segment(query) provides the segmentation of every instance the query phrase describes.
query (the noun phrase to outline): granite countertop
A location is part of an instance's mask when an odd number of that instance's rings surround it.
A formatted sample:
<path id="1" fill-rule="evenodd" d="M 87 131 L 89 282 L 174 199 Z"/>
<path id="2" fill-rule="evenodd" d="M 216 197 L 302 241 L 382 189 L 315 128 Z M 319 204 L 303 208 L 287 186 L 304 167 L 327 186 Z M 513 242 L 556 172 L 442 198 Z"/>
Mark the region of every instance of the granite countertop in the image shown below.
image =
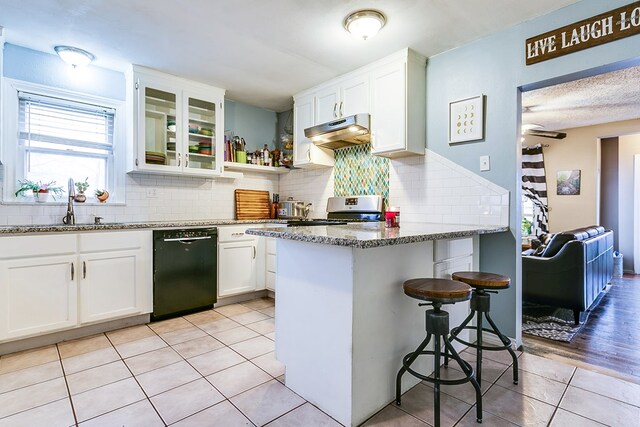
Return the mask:
<path id="1" fill-rule="evenodd" d="M 398 228 L 386 228 L 383 222 L 375 223 L 351 223 L 344 225 L 318 226 L 305 226 L 281 228 L 248 229 L 247 234 L 313 243 L 360 248 L 364 249 L 385 246 L 420 242 L 424 241 L 457 238 L 482 234 L 504 232 L 510 229 L 506 226 L 493 226 L 427 223 L 404 223 Z"/>
<path id="2" fill-rule="evenodd" d="M 204 227 L 226 225 L 246 224 L 269 223 L 286 223 L 287 221 L 283 219 L 238 220 L 213 219 L 205 221 L 169 221 L 117 223 L 104 223 L 99 225 L 91 224 L 61 225 L 54 224 L 46 225 L 16 225 L 0 226 L 0 234 L 15 234 L 36 233 L 59 232 L 75 232 L 84 231 L 107 230 L 148 229 L 172 228 L 191 227 Z"/>

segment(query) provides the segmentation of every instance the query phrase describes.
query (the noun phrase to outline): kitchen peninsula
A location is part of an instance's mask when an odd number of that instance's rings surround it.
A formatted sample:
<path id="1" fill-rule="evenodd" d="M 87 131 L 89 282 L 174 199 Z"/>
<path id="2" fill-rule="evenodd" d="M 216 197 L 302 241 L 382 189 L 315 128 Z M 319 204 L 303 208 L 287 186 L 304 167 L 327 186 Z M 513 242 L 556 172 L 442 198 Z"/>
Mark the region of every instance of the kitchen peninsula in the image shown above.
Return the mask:
<path id="1" fill-rule="evenodd" d="M 478 234 L 506 232 L 509 227 L 418 223 L 412 224 L 403 223 L 401 228 L 385 228 L 383 223 L 351 223 L 346 225 L 306 227 L 250 229 L 246 233 L 277 238 L 276 321 L 276 356 L 286 367 L 286 385 L 346 426 L 358 425 L 394 399 L 394 380 L 402 357 L 414 349 L 424 337 L 424 308 L 418 308 L 415 301 L 405 296 L 402 290 L 403 280 L 420 277 L 445 277 L 455 270 L 478 269 Z M 461 323 L 468 311 L 468 302 L 446 307 L 451 316 L 451 324 Z M 415 366 L 420 372 L 432 372 L 433 364 L 429 357 L 419 358 Z M 418 383 L 417 379 L 405 376 L 404 391 Z"/>

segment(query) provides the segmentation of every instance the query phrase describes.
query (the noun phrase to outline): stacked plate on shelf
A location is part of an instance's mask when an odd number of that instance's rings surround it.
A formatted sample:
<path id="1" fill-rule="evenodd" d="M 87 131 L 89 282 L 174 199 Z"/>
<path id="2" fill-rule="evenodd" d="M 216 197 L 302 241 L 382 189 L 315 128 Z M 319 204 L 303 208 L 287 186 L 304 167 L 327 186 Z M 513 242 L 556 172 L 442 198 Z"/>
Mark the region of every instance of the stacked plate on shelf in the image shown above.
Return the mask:
<path id="1" fill-rule="evenodd" d="M 165 165 L 166 163 L 166 155 L 162 152 L 149 151 L 145 151 L 145 160 L 147 164 L 154 164 Z"/>
<path id="2" fill-rule="evenodd" d="M 212 145 L 211 141 L 208 141 L 204 142 L 200 142 L 198 148 L 198 153 L 200 154 L 207 155 L 211 155 L 212 153 Z"/>

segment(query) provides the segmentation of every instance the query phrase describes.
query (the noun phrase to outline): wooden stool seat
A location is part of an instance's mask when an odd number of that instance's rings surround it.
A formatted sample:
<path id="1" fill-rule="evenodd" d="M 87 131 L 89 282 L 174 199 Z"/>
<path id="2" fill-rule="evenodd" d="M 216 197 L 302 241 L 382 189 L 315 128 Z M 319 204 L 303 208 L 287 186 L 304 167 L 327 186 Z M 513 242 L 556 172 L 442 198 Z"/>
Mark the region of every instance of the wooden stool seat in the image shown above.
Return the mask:
<path id="1" fill-rule="evenodd" d="M 452 279 L 458 281 L 465 283 L 477 289 L 508 289 L 511 281 L 509 277 L 503 275 L 492 273 L 468 271 L 460 271 L 452 274 Z"/>
<path id="2" fill-rule="evenodd" d="M 403 287 L 405 294 L 413 298 L 429 301 L 437 301 L 445 303 L 453 303 L 468 300 L 471 296 L 471 287 L 464 283 L 454 280 L 431 278 L 418 278 L 408 280 L 404 282 Z"/>

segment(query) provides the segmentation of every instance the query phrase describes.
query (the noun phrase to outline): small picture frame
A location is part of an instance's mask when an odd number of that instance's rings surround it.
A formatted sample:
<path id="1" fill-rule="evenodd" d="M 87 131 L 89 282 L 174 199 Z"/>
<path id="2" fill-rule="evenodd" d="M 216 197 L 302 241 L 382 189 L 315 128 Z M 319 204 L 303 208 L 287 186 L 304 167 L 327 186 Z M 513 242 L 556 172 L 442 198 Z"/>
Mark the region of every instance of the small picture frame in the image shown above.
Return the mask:
<path id="1" fill-rule="evenodd" d="M 568 170 L 564 171 L 557 171 L 557 195 L 580 195 L 581 175 L 581 170 Z"/>
<path id="2" fill-rule="evenodd" d="M 453 144 L 457 143 L 484 139 L 484 95 L 480 95 L 452 102 L 449 103 L 449 143 Z"/>

